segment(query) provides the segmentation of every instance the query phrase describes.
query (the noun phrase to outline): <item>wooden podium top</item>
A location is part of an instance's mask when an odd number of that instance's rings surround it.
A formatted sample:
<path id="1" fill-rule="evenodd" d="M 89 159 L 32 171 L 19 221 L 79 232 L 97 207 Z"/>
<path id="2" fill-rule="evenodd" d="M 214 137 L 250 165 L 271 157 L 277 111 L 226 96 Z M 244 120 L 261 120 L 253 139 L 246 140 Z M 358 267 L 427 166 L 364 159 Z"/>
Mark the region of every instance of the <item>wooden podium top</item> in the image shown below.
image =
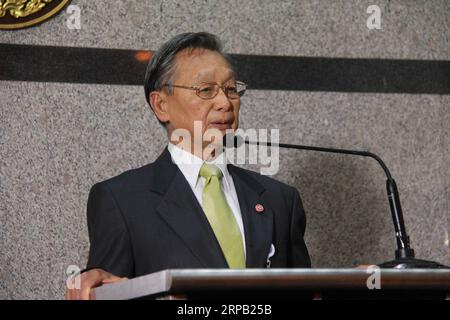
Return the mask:
<path id="1" fill-rule="evenodd" d="M 263 292 L 277 292 L 288 290 L 316 292 L 331 291 L 347 291 L 352 290 L 369 291 L 368 283 L 376 284 L 378 278 L 379 291 L 400 290 L 431 290 L 450 293 L 450 269 L 328 269 L 246 269 L 242 270 L 220 269 L 170 269 L 131 279 L 127 281 L 98 287 L 92 291 L 92 297 L 99 300 L 133 299 L 147 297 L 153 297 L 191 293 L 208 292 L 233 292 L 246 291 Z"/>

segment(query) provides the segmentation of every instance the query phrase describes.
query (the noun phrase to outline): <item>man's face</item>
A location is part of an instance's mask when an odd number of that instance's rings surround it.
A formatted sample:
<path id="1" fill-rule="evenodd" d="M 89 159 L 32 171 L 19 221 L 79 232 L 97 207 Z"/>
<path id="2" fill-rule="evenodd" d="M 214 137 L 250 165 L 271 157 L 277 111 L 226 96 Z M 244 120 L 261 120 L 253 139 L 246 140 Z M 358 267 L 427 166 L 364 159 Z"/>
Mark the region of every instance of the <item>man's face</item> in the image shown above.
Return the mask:
<path id="1" fill-rule="evenodd" d="M 174 87 L 172 95 L 165 95 L 167 103 L 167 110 L 169 121 L 167 129 L 170 138 L 172 132 L 177 129 L 187 129 L 190 133 L 193 140 L 194 138 L 194 121 L 200 121 L 202 124 L 202 136 L 207 129 L 218 129 L 224 134 L 227 129 L 237 130 L 239 122 L 240 99 L 229 99 L 221 88 L 214 98 L 205 100 L 199 97 L 194 90 Z M 173 84 L 184 86 L 197 86 L 203 83 L 216 83 L 222 86 L 226 86 L 235 85 L 235 81 L 234 74 L 230 66 L 223 56 L 217 52 L 203 49 L 195 49 L 191 51 L 187 50 L 180 51 L 176 56 L 176 69 Z M 203 147 L 208 144 L 203 142 Z"/>

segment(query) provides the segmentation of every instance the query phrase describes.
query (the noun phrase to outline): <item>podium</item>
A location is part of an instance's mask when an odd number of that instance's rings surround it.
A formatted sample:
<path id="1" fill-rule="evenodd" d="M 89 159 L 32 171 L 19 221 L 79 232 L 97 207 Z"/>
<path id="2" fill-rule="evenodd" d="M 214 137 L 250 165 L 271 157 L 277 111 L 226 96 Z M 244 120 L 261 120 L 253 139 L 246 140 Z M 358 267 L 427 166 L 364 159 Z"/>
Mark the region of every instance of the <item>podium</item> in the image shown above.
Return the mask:
<path id="1" fill-rule="evenodd" d="M 186 299 L 219 300 L 290 299 L 403 299 L 450 299 L 450 269 L 302 269 L 186 269 L 170 269 L 131 279 L 123 282 L 105 285 L 92 290 L 91 298 L 99 300 L 138 299 Z"/>

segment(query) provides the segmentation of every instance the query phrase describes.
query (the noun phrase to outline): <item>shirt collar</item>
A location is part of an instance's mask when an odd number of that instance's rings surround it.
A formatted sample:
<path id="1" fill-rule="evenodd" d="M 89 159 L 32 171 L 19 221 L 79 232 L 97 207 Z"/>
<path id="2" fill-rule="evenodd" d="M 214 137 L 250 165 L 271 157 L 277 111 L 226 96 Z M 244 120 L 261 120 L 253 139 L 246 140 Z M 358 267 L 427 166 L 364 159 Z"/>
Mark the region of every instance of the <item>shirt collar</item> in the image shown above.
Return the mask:
<path id="1" fill-rule="evenodd" d="M 178 167 L 185 177 L 193 190 L 195 188 L 198 181 L 200 169 L 204 162 L 215 165 L 221 170 L 223 177 L 222 179 L 226 188 L 230 189 L 230 181 L 231 177 L 228 170 L 226 158 L 225 153 L 222 153 L 217 157 L 210 161 L 205 161 L 200 158 L 181 148 L 169 142 L 168 145 L 168 151 L 170 152 L 172 160 Z"/>

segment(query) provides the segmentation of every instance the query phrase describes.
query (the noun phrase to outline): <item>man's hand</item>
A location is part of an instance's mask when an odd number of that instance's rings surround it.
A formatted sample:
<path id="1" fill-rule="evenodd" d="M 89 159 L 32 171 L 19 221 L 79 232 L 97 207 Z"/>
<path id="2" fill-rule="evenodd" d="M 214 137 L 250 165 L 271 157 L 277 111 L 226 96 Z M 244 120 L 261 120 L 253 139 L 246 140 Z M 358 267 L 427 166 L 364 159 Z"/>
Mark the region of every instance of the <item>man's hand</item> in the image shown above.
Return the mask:
<path id="1" fill-rule="evenodd" d="M 124 278 L 118 277 L 100 268 L 97 268 L 84 272 L 76 277 L 80 277 L 80 288 L 69 289 L 69 287 L 66 292 L 66 300 L 90 300 L 90 293 L 91 289 L 100 286 L 104 284 L 108 284 L 128 280 L 128 278 Z"/>

